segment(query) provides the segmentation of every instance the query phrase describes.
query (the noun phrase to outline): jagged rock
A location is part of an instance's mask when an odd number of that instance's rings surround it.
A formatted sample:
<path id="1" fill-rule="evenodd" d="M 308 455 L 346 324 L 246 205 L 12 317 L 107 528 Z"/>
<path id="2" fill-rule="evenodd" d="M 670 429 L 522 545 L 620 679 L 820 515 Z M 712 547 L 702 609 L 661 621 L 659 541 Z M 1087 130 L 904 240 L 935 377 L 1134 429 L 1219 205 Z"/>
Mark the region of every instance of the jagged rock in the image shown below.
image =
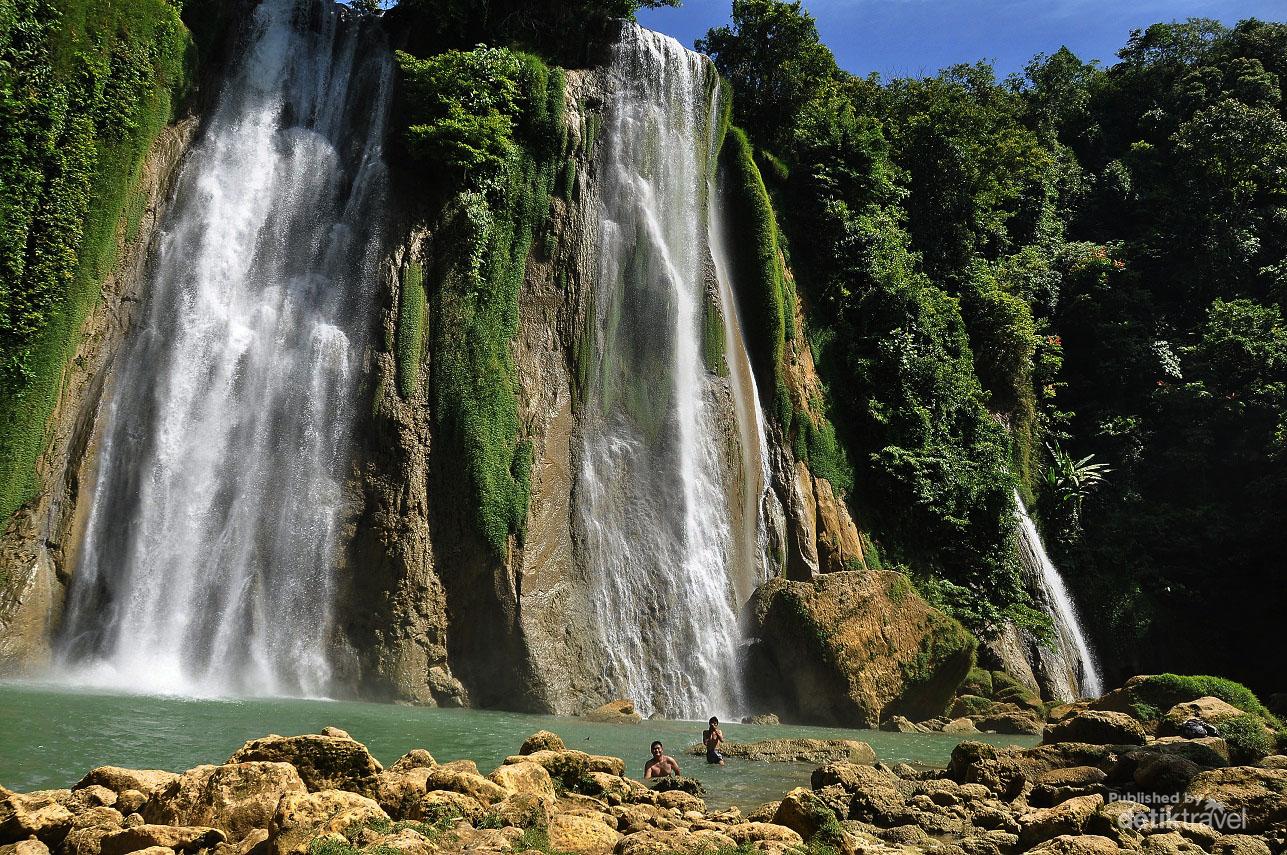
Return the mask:
<path id="1" fill-rule="evenodd" d="M 966 717 L 962 717 L 949 720 L 942 725 L 941 732 L 959 734 L 978 733 L 979 729 L 976 725 L 974 721 Z"/>
<path id="2" fill-rule="evenodd" d="M 1228 766 L 1230 761 L 1228 745 L 1224 739 L 1219 737 L 1205 737 L 1198 739 L 1186 739 L 1182 737 L 1162 737 L 1148 744 L 1147 750 L 1183 757 L 1203 767 L 1214 768 Z"/>
<path id="3" fill-rule="evenodd" d="M 706 808 L 704 801 L 699 797 L 683 790 L 669 790 L 655 793 L 655 802 L 658 806 L 677 810 L 682 813 L 690 811 L 704 812 Z"/>
<path id="4" fill-rule="evenodd" d="M 970 718 L 976 728 L 981 731 L 1017 735 L 1042 735 L 1042 722 L 1030 713 L 1005 711 L 998 712 L 974 716 Z"/>
<path id="5" fill-rule="evenodd" d="M 760 822 L 771 823 L 776 815 L 777 811 L 781 804 L 781 800 L 764 803 L 747 813 L 746 818 L 748 822 Z"/>
<path id="6" fill-rule="evenodd" d="M 1202 772 L 1194 778 L 1184 793 L 1188 800 L 1198 802 L 1216 802 L 1225 809 L 1245 816 L 1245 831 L 1255 833 L 1263 831 L 1275 824 L 1287 822 L 1287 771 L 1242 767 L 1230 767 Z"/>
<path id="7" fill-rule="evenodd" d="M 466 773 L 472 775 L 481 775 L 482 774 L 475 761 L 467 759 L 460 759 L 444 763 L 438 764 L 438 768 L 450 771 Z"/>
<path id="8" fill-rule="evenodd" d="M 1245 834 L 1229 834 L 1218 837 L 1213 843 L 1210 850 L 1213 855 L 1270 855 L 1270 848 L 1261 838 Z"/>
<path id="9" fill-rule="evenodd" d="M 403 819 L 431 822 L 435 822 L 441 819 L 456 816 L 462 817 L 470 823 L 477 822 L 486 815 L 488 808 L 476 798 L 462 793 L 446 790 L 435 790 L 425 794 L 403 814 Z"/>
<path id="10" fill-rule="evenodd" d="M 613 850 L 622 836 L 615 827 L 599 819 L 569 814 L 558 814 L 549 821 L 548 830 L 548 838 L 551 849 L 557 852 L 569 852 L 575 855 L 605 855 Z M 604 818 L 611 821 L 611 817 Z"/>
<path id="11" fill-rule="evenodd" d="M 404 772 L 412 769 L 433 767 L 438 764 L 428 750 L 417 748 L 408 752 L 401 757 L 386 771 L 395 772 Z"/>
<path id="12" fill-rule="evenodd" d="M 137 812 L 146 802 L 148 798 L 147 794 L 137 789 L 127 789 L 119 794 L 115 807 L 124 815 L 128 815 Z"/>
<path id="13" fill-rule="evenodd" d="M 193 852 L 211 847 L 226 840 L 225 834 L 218 829 L 207 827 L 191 827 L 168 825 L 144 825 L 120 830 L 103 837 L 100 842 L 100 855 L 123 855 L 153 847 L 160 847 L 181 852 Z"/>
<path id="14" fill-rule="evenodd" d="M 271 855 L 305 855 L 309 849 L 309 841 L 322 834 L 343 833 L 348 829 L 373 820 L 389 820 L 388 816 L 375 801 L 355 793 L 338 790 L 325 790 L 303 794 L 290 794 L 283 796 L 277 806 L 268 829 L 268 848 Z"/>
<path id="15" fill-rule="evenodd" d="M 115 792 L 119 795 L 130 790 L 138 791 L 148 796 L 178 778 L 177 774 L 161 770 L 137 770 L 111 766 L 100 766 L 90 771 L 72 789 L 77 790 L 91 786 L 102 786 Z"/>
<path id="16" fill-rule="evenodd" d="M 929 732 L 929 729 L 911 721 L 905 717 L 896 715 L 892 716 L 881 723 L 879 729 L 886 732 L 909 733 L 922 733 Z"/>
<path id="17" fill-rule="evenodd" d="M 49 855 L 50 851 L 48 847 L 41 841 L 34 839 L 28 839 L 5 845 L 0 845 L 0 855 Z"/>
<path id="18" fill-rule="evenodd" d="M 734 757 L 757 761 L 822 763 L 845 762 L 872 764 L 876 762 L 875 752 L 867 743 L 855 740 L 839 739 L 825 740 L 804 738 L 763 740 L 747 743 L 725 742 L 719 750 L 727 757 Z M 700 743 L 687 748 L 689 754 L 702 755 L 706 752 Z"/>
<path id="19" fill-rule="evenodd" d="M 241 840 L 234 844 L 216 847 L 214 855 L 249 855 L 253 852 L 262 855 L 264 845 L 268 839 L 269 834 L 267 829 L 254 829 Z"/>
<path id="20" fill-rule="evenodd" d="M 75 814 L 99 807 L 110 807 L 116 804 L 118 797 L 114 791 L 100 785 L 91 785 L 86 787 L 73 790 L 64 805 Z"/>
<path id="21" fill-rule="evenodd" d="M 677 852 L 696 852 L 705 849 L 715 850 L 736 845 L 727 835 L 703 830 L 695 832 L 684 830 L 663 831 L 651 829 L 634 833 L 621 838 L 614 849 L 615 855 L 670 855 Z"/>
<path id="22" fill-rule="evenodd" d="M 1138 849 L 1145 855 L 1204 855 L 1205 850 L 1200 846 L 1182 835 L 1173 831 L 1164 831 L 1158 828 L 1157 833 L 1148 834 Z"/>
<path id="23" fill-rule="evenodd" d="M 1043 743 L 1059 743 L 1064 742 L 1109 745 L 1142 745 L 1146 740 L 1146 733 L 1138 721 L 1127 714 L 1109 711 L 1086 710 L 1072 715 L 1045 728 Z"/>
<path id="24" fill-rule="evenodd" d="M 440 766 L 426 770 L 425 785 L 427 791 L 440 790 L 454 792 L 469 796 L 487 806 L 503 800 L 509 794 L 504 788 L 483 776 L 449 769 Z"/>
<path id="25" fill-rule="evenodd" d="M 1107 777 L 1104 771 L 1092 766 L 1075 766 L 1053 769 L 1043 772 L 1036 776 L 1036 783 L 1055 786 L 1089 786 L 1103 783 Z"/>
<path id="26" fill-rule="evenodd" d="M 1181 736 L 1180 726 L 1190 719 L 1199 719 L 1218 728 L 1221 721 L 1246 715 L 1243 711 L 1216 697 L 1206 696 L 1190 701 L 1179 702 L 1170 708 L 1158 723 L 1158 736 Z"/>
<path id="27" fill-rule="evenodd" d="M 794 831 L 807 841 L 828 821 L 836 819 L 834 812 L 813 792 L 804 788 L 795 788 L 780 803 L 773 819 L 774 824 L 784 826 Z"/>
<path id="28" fill-rule="evenodd" d="M 775 714 L 771 713 L 764 713 L 742 718 L 742 724 L 748 724 L 766 726 L 781 725 L 779 717 Z"/>
<path id="29" fill-rule="evenodd" d="M 500 786 L 509 793 L 530 795 L 553 800 L 557 797 L 551 777 L 546 769 L 539 764 L 531 762 L 502 765 L 489 775 L 489 779 Z"/>
<path id="30" fill-rule="evenodd" d="M 1287 756 L 1280 754 L 1275 755 L 1269 755 L 1259 760 L 1255 765 L 1260 768 L 1283 770 L 1287 770 Z"/>
<path id="31" fill-rule="evenodd" d="M 789 847 L 803 845 L 803 840 L 799 834 L 791 829 L 784 826 L 772 823 L 748 821 L 743 823 L 729 825 L 724 832 L 738 844 L 764 842 L 780 843 Z"/>
<path id="32" fill-rule="evenodd" d="M 373 798 L 377 796 L 382 768 L 363 744 L 347 736 L 306 734 L 297 736 L 287 737 L 273 735 L 247 742 L 229 758 L 228 763 L 242 763 L 255 761 L 288 763 L 294 766 L 307 788 L 313 791 L 332 790 L 345 790 Z"/>
<path id="33" fill-rule="evenodd" d="M 1089 817 L 1106 803 L 1101 795 L 1088 795 L 1070 799 L 1054 807 L 1034 810 L 1019 816 L 1018 821 L 1020 826 L 1019 839 L 1021 845 L 1029 847 L 1041 842 L 1065 835 L 1076 835 L 1081 833 Z"/>
<path id="34" fill-rule="evenodd" d="M 642 718 L 635 708 L 634 702 L 626 699 L 619 699 L 602 705 L 584 714 L 585 720 L 597 723 L 615 723 L 636 724 L 641 722 Z"/>
<path id="35" fill-rule="evenodd" d="M 562 782 L 565 787 L 572 787 L 590 771 L 591 755 L 577 750 L 554 751 L 550 750 L 538 750 L 526 755 L 511 755 L 505 759 L 505 765 L 528 762 L 536 763 L 544 767 L 551 777 Z"/>
<path id="36" fill-rule="evenodd" d="M 519 755 L 528 755 L 540 750 L 561 751 L 566 750 L 566 746 L 561 737 L 549 731 L 540 730 L 527 738 L 522 744 L 519 751 Z"/>
<path id="37" fill-rule="evenodd" d="M 1030 855 L 1087 855 L 1118 855 L 1122 851 L 1113 840 L 1099 835 L 1063 835 L 1044 842 L 1028 851 Z"/>
<path id="38" fill-rule="evenodd" d="M 650 789 L 660 793 L 677 791 L 687 793 L 700 798 L 706 796 L 706 790 L 702 783 L 692 778 L 672 775 L 668 775 L 653 780 L 650 785 Z"/>
<path id="39" fill-rule="evenodd" d="M 124 822 L 124 816 L 115 808 L 104 806 L 100 806 L 75 814 L 72 825 L 73 829 L 108 826 L 122 826 Z"/>
<path id="40" fill-rule="evenodd" d="M 279 762 L 247 762 L 219 766 L 203 765 L 187 771 L 154 793 L 141 810 L 142 819 L 151 824 L 213 827 L 223 831 L 229 839 L 240 840 L 254 828 L 267 828 L 282 796 L 306 794 L 307 789 L 295 768 L 290 764 Z"/>
<path id="41" fill-rule="evenodd" d="M 545 829 L 554 814 L 554 805 L 549 799 L 525 794 L 515 794 L 492 806 L 489 810 L 505 825 L 526 828 Z"/>
<path id="42" fill-rule="evenodd" d="M 410 819 L 416 807 L 427 791 L 427 779 L 434 766 L 407 766 L 400 768 L 396 766 L 381 773 L 379 777 L 379 786 L 376 800 L 388 814 L 396 819 Z"/>
<path id="43" fill-rule="evenodd" d="M 751 658 L 749 679 L 761 686 L 778 688 L 779 697 L 761 699 L 768 705 L 784 709 L 793 720 L 842 726 L 871 727 L 888 715 L 901 715 L 923 720 L 941 714 L 972 665 L 975 642 L 959 624 L 925 603 L 902 574 L 885 571 L 849 571 L 825 574 L 805 583 L 775 577 L 757 590 L 746 608 L 750 635 L 757 639 Z M 897 613 L 895 623 L 887 617 Z"/>
<path id="44" fill-rule="evenodd" d="M 73 814 L 64 804 L 71 796 L 71 790 L 48 790 L 25 794 L 15 793 L 0 800 L 0 844 L 15 843 L 29 837 L 36 837 L 47 846 L 56 847 L 72 828 Z"/>

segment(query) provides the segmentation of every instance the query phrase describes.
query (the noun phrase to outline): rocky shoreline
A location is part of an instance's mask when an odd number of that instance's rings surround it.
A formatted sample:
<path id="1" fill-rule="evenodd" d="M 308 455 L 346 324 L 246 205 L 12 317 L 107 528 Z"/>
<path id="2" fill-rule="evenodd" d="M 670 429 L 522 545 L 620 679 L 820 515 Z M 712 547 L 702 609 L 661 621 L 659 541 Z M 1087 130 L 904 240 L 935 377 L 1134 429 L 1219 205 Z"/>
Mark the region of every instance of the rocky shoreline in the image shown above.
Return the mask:
<path id="1" fill-rule="evenodd" d="M 1245 714 L 1216 697 L 1182 701 L 1155 722 L 1106 708 L 1145 696 L 1147 686 L 1136 681 L 1092 703 L 1075 705 L 1059 720 L 1046 725 L 1042 745 L 1001 748 L 970 740 L 957 745 L 945 770 L 846 760 L 819 765 L 805 785 L 753 810 L 709 810 L 696 783 L 672 778 L 653 788 L 627 777 L 622 759 L 569 750 L 557 735 L 541 730 L 498 768 L 484 775 L 472 761 L 439 762 L 423 748 L 410 751 L 385 770 L 362 744 L 334 727 L 317 734 L 251 740 L 220 765 L 201 765 L 182 773 L 103 766 L 90 771 L 71 788 L 19 794 L 0 788 L 0 855 L 175 855 L 356 855 L 517 852 L 634 855 L 699 852 L 829 855 L 890 855 L 919 852 L 931 855 L 1202 855 L 1279 855 L 1287 850 L 1287 754 L 1248 750 L 1248 742 L 1230 726 L 1230 738 L 1164 735 L 1175 714 L 1226 723 Z"/>

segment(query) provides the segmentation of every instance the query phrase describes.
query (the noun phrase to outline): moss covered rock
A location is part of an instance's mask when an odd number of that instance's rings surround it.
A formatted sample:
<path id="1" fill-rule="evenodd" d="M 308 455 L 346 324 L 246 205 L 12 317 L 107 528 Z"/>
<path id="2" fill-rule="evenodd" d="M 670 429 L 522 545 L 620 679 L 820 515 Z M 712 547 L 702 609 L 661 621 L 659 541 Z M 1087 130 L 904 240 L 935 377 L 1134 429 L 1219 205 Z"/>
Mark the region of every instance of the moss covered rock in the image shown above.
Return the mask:
<path id="1" fill-rule="evenodd" d="M 747 608 L 752 637 L 757 638 L 750 655 L 750 684 L 763 687 L 762 706 L 783 710 L 788 717 L 798 721 L 845 726 L 872 727 L 888 716 L 903 715 L 918 721 L 942 714 L 974 663 L 975 640 L 960 624 L 927 604 L 915 591 L 905 575 L 887 571 L 850 571 L 824 575 L 806 583 L 775 578 L 758 589 Z"/>

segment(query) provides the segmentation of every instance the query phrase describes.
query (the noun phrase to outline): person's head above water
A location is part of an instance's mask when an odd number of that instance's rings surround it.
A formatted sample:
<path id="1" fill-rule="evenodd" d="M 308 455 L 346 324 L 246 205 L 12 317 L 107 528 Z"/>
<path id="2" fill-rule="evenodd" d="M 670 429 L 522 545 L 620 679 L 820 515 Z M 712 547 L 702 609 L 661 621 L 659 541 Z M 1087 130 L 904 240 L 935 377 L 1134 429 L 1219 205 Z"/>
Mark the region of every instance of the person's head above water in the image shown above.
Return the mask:
<path id="1" fill-rule="evenodd" d="M 653 741 L 651 745 L 651 752 L 654 757 L 658 757 L 662 756 L 663 748 L 661 741 Z"/>
<path id="2" fill-rule="evenodd" d="M 718 721 L 717 717 L 710 717 L 708 724 L 713 727 L 718 725 Z"/>

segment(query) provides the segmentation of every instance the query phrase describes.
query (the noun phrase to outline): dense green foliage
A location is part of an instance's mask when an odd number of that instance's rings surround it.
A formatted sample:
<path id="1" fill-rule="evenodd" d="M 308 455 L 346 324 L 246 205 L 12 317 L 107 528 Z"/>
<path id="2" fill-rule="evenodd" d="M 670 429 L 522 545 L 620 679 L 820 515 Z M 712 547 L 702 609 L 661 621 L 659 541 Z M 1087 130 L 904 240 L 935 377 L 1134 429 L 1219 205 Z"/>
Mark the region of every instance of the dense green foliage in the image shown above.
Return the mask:
<path id="1" fill-rule="evenodd" d="M 800 4 L 781 0 L 734 0 L 732 26 L 711 31 L 702 42 L 735 89 L 735 120 L 747 128 L 768 181 L 809 315 L 810 336 L 859 485 L 852 499 L 888 553 L 910 565 L 926 592 L 983 634 L 1003 617 L 1031 618 L 1013 564 L 1012 486 L 1040 511 L 1041 523 L 1085 611 L 1102 616 L 1091 628 L 1104 660 L 1124 671 L 1163 670 L 1176 660 L 1269 686 L 1287 679 L 1281 658 L 1248 657 L 1287 608 L 1287 589 L 1276 576 L 1287 535 L 1269 510 L 1287 501 L 1287 126 L 1280 83 L 1287 68 L 1287 25 L 1248 21 L 1231 30 L 1202 19 L 1135 32 L 1111 69 L 1082 62 L 1065 49 L 1035 58 L 1023 75 L 999 82 L 987 64 L 956 66 L 929 78 L 883 81 L 839 72 Z"/>
<path id="2" fill-rule="evenodd" d="M 1176 704 L 1191 701 L 1201 697 L 1216 697 L 1254 716 L 1271 727 L 1278 728 L 1281 724 L 1250 689 L 1240 683 L 1224 678 L 1205 675 L 1194 675 L 1190 676 L 1165 673 L 1146 677 L 1132 687 L 1132 696 L 1153 709 L 1163 713 Z"/>
<path id="3" fill-rule="evenodd" d="M 99 285 L 115 264 L 120 228 L 133 231 L 143 207 L 132 197 L 147 149 L 168 121 L 191 80 L 192 45 L 175 4 L 162 0 L 61 0 L 0 0 L 0 519 L 6 519 L 36 491 L 35 464 L 46 443 L 46 426 L 61 391 L 64 368 L 75 352 L 82 323 L 99 298 Z"/>
<path id="4" fill-rule="evenodd" d="M 423 55 L 454 49 L 467 49 L 482 43 L 511 46 L 531 51 L 569 65 L 586 63 L 591 42 L 602 40 L 616 18 L 630 18 L 640 7 L 678 6 L 680 0 L 400 0 L 386 16 L 390 32 L 403 41 L 407 50 Z"/>
<path id="5" fill-rule="evenodd" d="M 406 53 L 397 54 L 403 78 L 401 113 L 408 166 L 445 199 L 430 301 L 431 395 L 433 415 L 452 458 L 462 461 L 474 500 L 478 530 L 495 553 L 503 555 L 510 535 L 521 535 L 529 504 L 532 445 L 520 437 L 517 376 L 512 347 L 518 328 L 518 302 L 529 253 L 547 215 L 567 143 L 564 122 L 564 76 L 534 56 L 500 48 L 480 47 L 470 51 L 450 50 L 421 59 Z"/>

